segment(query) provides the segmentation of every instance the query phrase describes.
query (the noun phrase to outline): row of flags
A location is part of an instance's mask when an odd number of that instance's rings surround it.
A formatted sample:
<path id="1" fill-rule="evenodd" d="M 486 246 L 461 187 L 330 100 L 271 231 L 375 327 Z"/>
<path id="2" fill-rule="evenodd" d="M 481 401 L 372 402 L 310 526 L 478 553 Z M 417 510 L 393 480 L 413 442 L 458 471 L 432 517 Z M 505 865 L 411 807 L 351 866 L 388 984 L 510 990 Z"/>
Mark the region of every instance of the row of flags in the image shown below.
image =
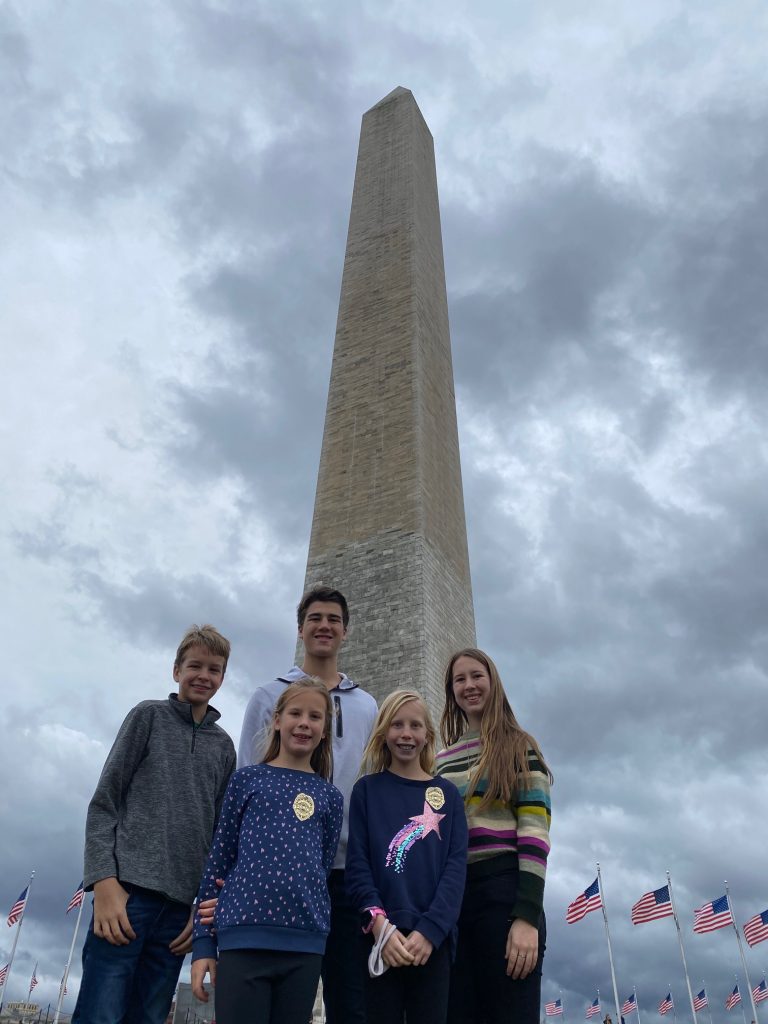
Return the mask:
<path id="1" fill-rule="evenodd" d="M 21 918 L 26 908 L 29 890 L 29 886 L 27 886 L 14 903 L 9 913 L 7 920 L 8 927 L 15 925 Z M 69 902 L 66 912 L 67 913 L 81 905 L 84 899 L 84 882 L 82 880 Z"/>
<path id="2" fill-rule="evenodd" d="M 9 962 L 0 969 L 0 989 L 4 990 L 13 964 L 17 943 L 29 897 L 34 871 L 28 886 L 23 890 L 11 908 L 7 920 L 8 927 L 18 926 Z M 69 902 L 66 911 L 67 915 L 73 909 L 79 908 L 70 954 L 61 983 L 58 1003 L 54 1020 L 54 1024 L 58 1022 L 63 999 L 67 992 L 66 983 L 76 936 L 84 901 L 84 884 L 82 880 Z M 29 998 L 38 983 L 37 973 L 38 963 L 36 961 L 29 986 Z M 0 1000 L 0 1011 L 4 1002 Z"/>
<path id="3" fill-rule="evenodd" d="M 671 875 L 667 872 L 667 885 L 643 894 L 632 906 L 630 916 L 634 925 L 668 917 L 674 920 L 689 1001 L 694 1018 L 706 994 L 704 990 L 695 999 L 687 967 L 682 933 L 672 890 Z M 619 998 L 601 870 L 598 862 L 596 879 L 566 908 L 566 922 L 570 924 L 577 922 L 594 910 L 602 909 L 606 933 L 607 949 L 611 975 L 613 1002 L 618 1023 L 624 1024 L 624 1016 L 637 1008 L 636 991 L 622 1005 Z M 693 929 L 695 933 L 704 934 L 732 925 L 747 985 L 748 998 L 752 1005 L 754 1019 L 757 1015 L 756 1003 L 763 998 L 764 982 L 752 988 L 740 932 L 736 925 L 726 881 L 724 895 L 706 903 L 694 911 Z M 743 926 L 744 936 L 751 947 L 768 939 L 768 909 L 749 919 Z M 671 992 L 659 1005 L 659 1013 L 663 1016 L 674 1007 Z M 598 1013 L 600 990 L 597 989 L 598 1001 L 587 1007 L 587 1019 Z M 738 988 L 728 997 L 732 1001 L 738 994 Z"/>
<path id="4" fill-rule="evenodd" d="M 39 962 L 36 962 L 34 966 L 29 988 L 29 993 L 31 996 L 32 990 L 37 986 L 38 982 L 36 973 Z M 6 978 L 9 972 L 10 964 L 9 963 L 0 968 L 0 987 L 4 986 Z"/>
<path id="5" fill-rule="evenodd" d="M 665 886 L 645 894 L 631 907 L 631 920 L 635 925 L 674 915 L 669 886 Z M 705 904 L 694 912 L 693 932 L 704 934 L 735 923 L 729 903 L 729 898 L 727 894 Z M 570 924 L 579 921 L 590 912 L 602 908 L 602 903 L 598 878 L 569 905 L 566 912 L 566 922 Z M 743 926 L 744 938 L 751 947 L 768 938 L 768 908 L 748 920 Z"/>
<path id="6" fill-rule="evenodd" d="M 752 990 L 752 997 L 755 1003 L 768 999 L 768 986 L 764 977 L 759 985 L 755 986 Z M 741 1001 L 741 996 L 738 984 L 736 984 L 733 990 L 726 1000 L 725 1007 L 728 1011 Z"/>
<path id="7" fill-rule="evenodd" d="M 755 1003 L 768 999 L 768 986 L 764 977 L 759 984 L 752 989 L 752 995 Z M 562 997 L 545 1004 L 545 1016 L 551 1016 L 562 1015 L 564 1011 Z M 624 1002 L 621 1007 L 622 1019 L 637 1009 L 637 997 L 635 991 Z M 603 1013 L 599 994 L 587 1007 L 585 1016 L 588 1020 Z M 660 1002 L 658 1008 L 659 1014 L 663 1016 L 674 1009 L 674 1001 L 670 990 Z M 710 1005 L 704 988 L 694 996 L 694 1009 L 698 1012 Z M 727 1010 L 731 1009 L 741 1001 L 741 995 L 737 984 L 727 998 L 724 1005 Z"/>

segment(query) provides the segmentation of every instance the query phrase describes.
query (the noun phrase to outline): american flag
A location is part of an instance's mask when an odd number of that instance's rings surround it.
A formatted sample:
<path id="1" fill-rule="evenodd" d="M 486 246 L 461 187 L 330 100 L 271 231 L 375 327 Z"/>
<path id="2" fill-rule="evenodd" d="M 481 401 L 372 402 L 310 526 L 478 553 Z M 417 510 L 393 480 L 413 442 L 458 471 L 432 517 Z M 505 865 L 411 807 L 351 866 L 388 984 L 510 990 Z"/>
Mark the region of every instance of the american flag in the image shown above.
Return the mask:
<path id="1" fill-rule="evenodd" d="M 698 1012 L 700 1010 L 708 1006 L 708 999 L 704 988 L 698 994 L 694 996 L 693 1002 L 694 1010 Z"/>
<path id="2" fill-rule="evenodd" d="M 8 972 L 9 964 L 7 964 L 0 969 L 0 985 L 4 985 L 6 978 Z"/>
<path id="3" fill-rule="evenodd" d="M 568 906 L 566 913 L 566 923 L 574 923 L 580 920 L 588 913 L 602 907 L 601 895 L 600 895 L 598 879 L 596 878 L 594 882 Z"/>
<path id="4" fill-rule="evenodd" d="M 755 1004 L 768 998 L 768 988 L 766 985 L 766 980 L 764 977 L 758 985 L 752 989 L 752 994 Z"/>
<path id="5" fill-rule="evenodd" d="M 768 909 L 757 915 L 756 915 L 744 924 L 743 929 L 746 940 L 751 947 L 768 938 Z"/>
<path id="6" fill-rule="evenodd" d="M 36 963 L 34 968 L 29 990 L 31 996 L 32 989 L 37 986 L 38 980 L 36 976 L 36 972 L 38 964 Z"/>
<path id="7" fill-rule="evenodd" d="M 643 895 L 640 899 L 631 909 L 631 920 L 635 925 L 668 916 L 672 916 L 673 912 L 669 890 L 669 886 L 665 885 L 661 888 Z"/>
<path id="8" fill-rule="evenodd" d="M 739 992 L 738 983 L 726 1000 L 725 1007 L 727 1010 L 731 1010 L 737 1003 L 741 1002 L 741 997 Z"/>
<path id="9" fill-rule="evenodd" d="M 66 913 L 68 913 L 73 909 L 78 907 L 83 903 L 84 897 L 84 883 L 82 880 L 76 891 L 69 902 Z"/>
<path id="10" fill-rule="evenodd" d="M 29 887 L 27 886 L 12 907 L 7 920 L 8 927 L 12 927 L 20 918 L 24 911 L 27 899 L 28 889 Z"/>
<path id="11" fill-rule="evenodd" d="M 599 997 L 598 997 L 587 1007 L 586 1014 L 586 1019 L 590 1019 L 595 1016 L 601 1014 L 601 1007 Z"/>
<path id="12" fill-rule="evenodd" d="M 734 923 L 729 904 L 728 896 L 725 895 L 706 904 L 694 911 L 694 921 L 693 932 L 701 934 L 713 931 Z"/>
<path id="13" fill-rule="evenodd" d="M 637 1006 L 636 1001 L 636 994 L 633 992 L 625 1001 L 621 1008 L 621 1012 L 622 1016 L 626 1015 L 635 1010 Z"/>
<path id="14" fill-rule="evenodd" d="M 659 1011 L 660 1015 L 664 1015 L 670 1011 L 674 1006 L 672 997 L 671 992 L 659 1003 Z"/>
<path id="15" fill-rule="evenodd" d="M 563 1015 L 563 1010 L 561 998 L 545 1004 L 545 1016 Z"/>

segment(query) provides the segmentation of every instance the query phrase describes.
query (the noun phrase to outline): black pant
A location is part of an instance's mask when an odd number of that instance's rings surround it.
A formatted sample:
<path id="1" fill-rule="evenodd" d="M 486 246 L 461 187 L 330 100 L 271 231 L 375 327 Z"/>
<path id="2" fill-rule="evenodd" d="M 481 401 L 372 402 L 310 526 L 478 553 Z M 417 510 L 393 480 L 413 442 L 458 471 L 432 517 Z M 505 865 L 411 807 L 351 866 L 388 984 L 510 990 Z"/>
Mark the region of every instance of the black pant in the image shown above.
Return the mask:
<path id="1" fill-rule="evenodd" d="M 364 992 L 364 980 L 367 975 L 367 968 L 365 948 L 361 940 L 361 919 L 359 913 L 349 902 L 346 894 L 343 869 L 330 872 L 328 883 L 331 906 L 330 931 L 322 964 L 323 995 L 327 1024 L 366 1024 Z"/>
<path id="2" fill-rule="evenodd" d="M 220 951 L 215 991 L 216 1017 L 219 1024 L 307 1024 L 311 1017 L 319 979 L 321 958 L 319 954 L 264 950 L 235 949 Z"/>
<path id="3" fill-rule="evenodd" d="M 506 975 L 505 949 L 509 929 L 513 920 L 512 909 L 516 898 L 518 878 L 516 860 L 503 856 L 495 866 L 492 861 L 469 866 L 464 898 L 458 924 L 459 932 L 457 954 L 451 976 L 448 1022 L 453 1024 L 538 1024 L 539 1019 L 542 964 L 546 939 L 546 923 L 542 912 L 539 928 L 539 954 L 535 968 L 525 979 L 515 980 Z"/>
<path id="4" fill-rule="evenodd" d="M 446 940 L 439 948 L 433 951 L 425 965 L 390 968 L 381 976 L 374 978 L 367 977 L 365 987 L 367 1024 L 436 1024 L 445 1024 L 447 1018 L 449 983 L 451 963 L 450 940 Z"/>

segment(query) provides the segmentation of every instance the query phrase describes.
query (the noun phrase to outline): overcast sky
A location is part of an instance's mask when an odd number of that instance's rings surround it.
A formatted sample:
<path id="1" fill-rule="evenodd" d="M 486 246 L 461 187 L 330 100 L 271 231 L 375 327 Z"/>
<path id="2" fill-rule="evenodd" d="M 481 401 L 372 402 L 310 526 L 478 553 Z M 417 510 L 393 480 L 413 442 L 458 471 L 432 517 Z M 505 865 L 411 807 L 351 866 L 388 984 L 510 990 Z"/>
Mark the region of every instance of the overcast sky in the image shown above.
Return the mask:
<path id="1" fill-rule="evenodd" d="M 739 923 L 768 906 L 765 737 L 768 658 L 768 402 L 768 165 L 766 39 L 768 8 L 757 0 L 488 2 L 342 2 L 10 0 L 0 7 L 0 277 L 3 359 L 2 611 L 10 666 L 3 691 L 0 911 L 4 917 L 34 868 L 37 873 L 7 998 L 24 998 L 36 959 L 43 1006 L 56 995 L 74 923 L 63 912 L 79 880 L 86 807 L 116 728 L 136 701 L 169 693 L 174 647 L 189 622 L 212 621 L 234 641 L 231 666 L 217 704 L 235 740 L 252 686 L 288 667 L 294 650 L 294 610 L 303 582 L 360 121 L 363 112 L 398 85 L 411 89 L 435 137 L 478 640 L 496 659 L 517 714 L 539 740 L 556 776 L 544 996 L 565 998 L 566 1019 L 581 1020 L 597 988 L 610 1007 L 610 977 L 601 915 L 566 927 L 564 908 L 603 869 L 621 1000 L 637 985 L 641 1013 L 652 1018 L 671 984 L 680 1019 L 689 1017 L 674 926 L 667 920 L 632 928 L 629 905 L 672 872 L 694 987 L 706 979 L 716 1021 L 726 1021 L 723 1003 L 740 967 L 733 931 L 693 936 L 692 910 L 730 885 Z M 768 965 L 767 944 L 746 952 L 753 985 Z M 14 934 L 2 925 L 0 958 L 7 958 Z"/>

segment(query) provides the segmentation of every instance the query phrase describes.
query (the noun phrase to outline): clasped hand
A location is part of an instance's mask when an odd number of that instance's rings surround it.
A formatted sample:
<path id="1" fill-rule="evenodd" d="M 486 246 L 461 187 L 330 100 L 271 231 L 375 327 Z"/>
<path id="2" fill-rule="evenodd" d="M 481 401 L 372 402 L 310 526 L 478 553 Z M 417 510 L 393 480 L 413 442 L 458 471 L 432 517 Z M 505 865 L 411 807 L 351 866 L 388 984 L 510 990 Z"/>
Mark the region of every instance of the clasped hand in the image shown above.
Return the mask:
<path id="1" fill-rule="evenodd" d="M 380 953 L 383 961 L 388 967 L 419 966 L 426 964 L 433 949 L 432 943 L 419 932 L 414 930 L 406 937 L 398 928 L 390 936 Z M 378 940 L 380 934 L 386 923 L 386 918 L 380 916 L 374 921 L 373 930 L 374 939 Z"/>

